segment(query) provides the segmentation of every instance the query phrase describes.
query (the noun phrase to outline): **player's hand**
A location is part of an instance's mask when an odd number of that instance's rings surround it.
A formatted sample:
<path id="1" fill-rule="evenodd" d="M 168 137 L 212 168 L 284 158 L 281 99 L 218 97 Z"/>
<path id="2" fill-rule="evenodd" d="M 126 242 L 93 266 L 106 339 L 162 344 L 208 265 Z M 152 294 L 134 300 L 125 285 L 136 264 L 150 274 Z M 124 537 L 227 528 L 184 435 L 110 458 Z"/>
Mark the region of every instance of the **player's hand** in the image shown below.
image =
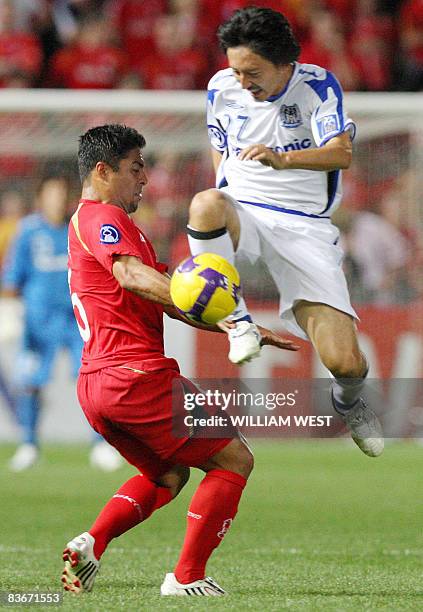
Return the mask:
<path id="1" fill-rule="evenodd" d="M 292 351 L 296 351 L 300 349 L 300 346 L 295 344 L 293 341 L 286 339 L 282 337 L 270 330 L 259 325 L 256 326 L 261 335 L 261 346 L 267 345 L 274 346 L 278 348 Z"/>
<path id="2" fill-rule="evenodd" d="M 227 319 L 221 321 L 216 324 L 220 329 L 226 333 L 227 333 L 232 329 L 236 327 L 236 325 L 231 319 Z"/>
<path id="3" fill-rule="evenodd" d="M 238 158 L 242 161 L 258 161 L 264 165 L 269 166 L 277 170 L 281 170 L 287 168 L 285 154 L 276 152 L 263 144 L 249 145 L 239 153 Z"/>

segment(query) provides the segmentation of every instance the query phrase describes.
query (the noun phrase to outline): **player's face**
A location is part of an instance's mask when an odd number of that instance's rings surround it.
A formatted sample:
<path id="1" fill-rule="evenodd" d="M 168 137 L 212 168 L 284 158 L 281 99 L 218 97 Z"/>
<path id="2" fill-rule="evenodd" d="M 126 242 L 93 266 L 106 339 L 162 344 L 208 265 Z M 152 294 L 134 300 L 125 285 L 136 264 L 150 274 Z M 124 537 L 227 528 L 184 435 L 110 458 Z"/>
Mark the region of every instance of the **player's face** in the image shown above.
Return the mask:
<path id="1" fill-rule="evenodd" d="M 48 222 L 54 225 L 60 225 L 64 223 L 66 218 L 68 199 L 68 187 L 65 180 L 58 178 L 52 178 L 44 182 L 38 195 L 37 200 L 38 206 L 41 212 Z"/>
<path id="2" fill-rule="evenodd" d="M 123 208 L 128 213 L 132 213 L 136 211 L 142 198 L 143 187 L 147 184 L 148 180 L 145 171 L 145 163 L 139 148 L 135 148 L 129 152 L 128 156 L 120 161 L 118 171 L 113 173 L 109 176 L 110 182 L 109 186 L 111 198 Z"/>
<path id="3" fill-rule="evenodd" d="M 243 89 L 247 89 L 256 101 L 265 101 L 271 96 L 278 94 L 283 88 L 291 76 L 292 68 L 290 64 L 277 66 L 260 55 L 256 54 L 246 46 L 231 47 L 227 51 L 227 56 L 229 64 L 233 71 L 235 77 Z"/>

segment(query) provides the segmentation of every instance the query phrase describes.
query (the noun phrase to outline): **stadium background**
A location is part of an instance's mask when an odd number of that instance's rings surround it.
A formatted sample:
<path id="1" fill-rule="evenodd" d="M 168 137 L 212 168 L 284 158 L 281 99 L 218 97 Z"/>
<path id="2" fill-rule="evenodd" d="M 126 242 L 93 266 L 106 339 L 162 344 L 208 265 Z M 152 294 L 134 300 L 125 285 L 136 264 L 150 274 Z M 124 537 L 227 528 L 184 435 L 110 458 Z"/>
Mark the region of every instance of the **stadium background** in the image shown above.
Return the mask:
<path id="1" fill-rule="evenodd" d="M 0 266 L 21 217 L 33 210 L 35 189 L 42 174 L 54 168 L 66 168 L 73 180 L 73 195 L 68 208 L 72 213 L 80 191 L 74 162 L 78 135 L 94 124 L 121 120 L 146 134 L 149 182 L 137 220 L 158 249 L 159 257 L 173 268 L 188 253 L 184 231 L 191 194 L 214 184 L 203 120 L 204 100 L 202 90 L 212 73 L 226 64 L 214 41 L 216 26 L 235 9 L 251 3 L 241 0 L 56 0 L 0 0 L 0 259 Z M 347 94 L 347 106 L 358 127 L 353 166 L 344 174 L 344 201 L 334 220 L 341 228 L 346 255 L 345 268 L 353 300 L 361 317 L 360 334 L 364 350 L 370 358 L 371 377 L 387 380 L 423 378 L 423 185 L 421 167 L 423 152 L 423 6 L 420 0 L 285 0 L 270 0 L 253 3 L 283 11 L 291 20 L 303 47 L 302 61 L 318 63 L 336 72 Z M 270 466 L 279 461 L 291 468 L 291 494 L 307 497 L 322 469 L 327 475 L 327 483 L 319 491 L 329 499 L 346 474 L 351 480 L 351 504 L 364 493 L 356 471 L 367 474 L 368 486 L 380 492 L 385 486 L 395 491 L 398 506 L 386 497 L 380 515 L 391 514 L 392 521 L 375 516 L 360 532 L 363 539 L 384 522 L 404 521 L 411 529 L 393 547 L 401 558 L 416 553 L 416 486 L 412 471 L 421 464 L 421 446 L 388 447 L 384 467 L 367 466 L 352 448 L 330 446 L 309 447 L 302 441 L 297 448 L 258 448 L 258 469 L 262 479 L 278 476 Z M 58 470 L 69 470 L 70 483 L 78 487 L 77 470 L 82 464 L 90 434 L 77 403 L 65 355 L 59 358 L 53 381 L 48 385 L 41 429 L 43 441 L 53 442 L 42 465 L 36 468 L 32 489 L 26 476 L 8 476 L 5 466 L 18 432 L 6 401 L 0 396 L 0 472 L 4 472 L 1 486 L 6 496 L 13 489 L 43 513 L 43 483 L 52 481 L 60 490 Z M 166 334 L 169 353 L 177 357 L 185 375 L 212 378 L 240 375 L 227 361 L 224 338 L 211 344 L 205 334 L 170 321 Z M 304 343 L 298 355 L 267 349 L 260 360 L 240 370 L 243 377 L 326 377 L 309 346 Z M 242 267 L 244 290 L 259 321 L 279 330 L 276 292 L 264 269 Z M 21 326 L 20 302 L 0 298 L 0 367 L 8 380 L 13 370 Z M 418 438 L 423 427 L 419 396 L 399 397 L 392 388 L 386 399 L 396 407 L 401 401 L 401 433 Z M 123 477 L 99 477 L 99 489 L 106 496 Z M 62 442 L 78 443 L 78 453 L 56 448 Z M 290 519 L 301 509 L 311 519 L 310 509 L 287 505 Z M 400 598 L 398 605 L 388 609 L 420 609 Z M 281 550 L 282 556 L 296 555 L 293 542 Z M 403 592 L 409 595 L 414 588 L 404 579 Z M 299 472 L 297 462 L 303 461 L 309 473 Z M 350 505 L 340 492 L 342 512 Z M 316 550 L 324 536 L 313 534 Z M 265 486 L 254 493 L 265 498 Z M 337 462 L 343 474 L 331 469 Z M 361 599 L 356 609 L 367 609 Z M 398 487 L 389 480 L 394 473 Z"/>
<path id="2" fill-rule="evenodd" d="M 213 71 L 226 64 L 214 41 L 216 26 L 236 8 L 249 4 L 244 0 L 152 0 L 148 3 L 135 0 L 52 2 L 38 0 L 34 2 L 0 0 L 0 57 L 3 61 L 0 98 L 0 266 L 21 217 L 33 210 L 35 190 L 42 174 L 64 168 L 72 180 L 71 213 L 78 198 L 79 183 L 76 172 L 75 155 L 78 136 L 90 126 L 109 121 L 127 122 L 146 134 L 149 184 L 136 219 L 156 246 L 161 260 L 169 263 L 170 271 L 188 253 L 185 232 L 188 205 L 193 193 L 214 184 L 203 120 L 204 100 L 202 90 Z M 344 175 L 344 201 L 334 220 L 342 230 L 346 272 L 353 300 L 362 318 L 360 330 L 364 347 L 370 358 L 372 379 L 420 378 L 422 374 L 423 216 L 423 189 L 420 168 L 423 156 L 423 107 L 421 89 L 423 68 L 423 10 L 421 1 L 391 2 L 360 0 L 294 1 L 266 1 L 259 4 L 284 11 L 292 21 L 303 48 L 301 60 L 322 64 L 335 71 L 347 92 L 348 108 L 359 126 L 353 165 Z M 167 337 L 168 350 L 177 356 L 186 375 L 217 378 L 240 375 L 226 360 L 224 338 L 217 338 L 211 347 L 206 335 L 172 322 Z M 47 390 L 48 406 L 42 422 L 46 438 L 77 439 L 88 435 L 76 404 L 65 358 L 58 364 L 57 374 Z M 243 368 L 243 377 L 300 377 L 326 376 L 306 343 L 300 353 L 292 354 L 268 349 L 254 365 Z M 244 290 L 261 320 L 278 329 L 276 291 L 264 269 L 242 266 Z M 2 317 L 0 365 L 9 377 L 20 329 L 19 303 L 3 299 L 0 303 Z M 14 439 L 13 422 L 2 401 L 0 439 Z M 57 391 L 67 406 L 56 405 Z M 27 88 L 23 97 L 17 87 Z"/>

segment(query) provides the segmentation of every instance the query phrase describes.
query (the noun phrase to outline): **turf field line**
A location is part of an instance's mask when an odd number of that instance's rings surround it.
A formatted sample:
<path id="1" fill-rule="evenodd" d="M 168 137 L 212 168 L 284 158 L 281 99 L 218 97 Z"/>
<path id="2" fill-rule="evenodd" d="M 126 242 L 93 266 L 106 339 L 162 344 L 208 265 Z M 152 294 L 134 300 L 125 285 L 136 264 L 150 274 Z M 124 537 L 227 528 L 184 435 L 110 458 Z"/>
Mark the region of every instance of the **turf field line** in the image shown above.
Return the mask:
<path id="1" fill-rule="evenodd" d="M 423 556 L 423 550 L 419 550 L 405 549 L 403 550 L 393 549 L 391 550 L 384 550 L 383 549 L 382 554 L 390 556 Z"/>
<path id="2" fill-rule="evenodd" d="M 37 548 L 22 546 L 8 546 L 0 545 L 0 553 L 25 553 L 29 552 L 40 553 L 44 553 L 49 551 L 49 549 L 45 548 Z"/>

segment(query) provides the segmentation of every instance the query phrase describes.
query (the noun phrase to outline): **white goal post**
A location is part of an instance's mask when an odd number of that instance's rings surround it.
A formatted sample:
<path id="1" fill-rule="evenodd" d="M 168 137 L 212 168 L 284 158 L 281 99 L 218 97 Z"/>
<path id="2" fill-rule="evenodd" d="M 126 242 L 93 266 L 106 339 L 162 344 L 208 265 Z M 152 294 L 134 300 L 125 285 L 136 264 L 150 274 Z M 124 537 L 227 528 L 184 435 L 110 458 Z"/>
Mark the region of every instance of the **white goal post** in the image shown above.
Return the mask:
<path id="1" fill-rule="evenodd" d="M 203 91 L 145 91 L 109 90 L 95 91 L 73 90 L 20 90 L 4 89 L 0 94 L 0 114 L 3 135 L 0 141 L 0 151 L 9 150 L 37 155 L 68 153 L 76 149 L 75 138 L 86 125 L 87 118 L 91 116 L 91 121 L 129 119 L 141 125 L 152 150 L 160 148 L 163 143 L 163 133 L 168 135 L 166 145 L 171 148 L 177 146 L 179 151 L 193 151 L 207 144 L 204 126 L 204 118 L 206 99 Z M 349 113 L 361 125 L 357 137 L 358 141 L 387 132 L 390 128 L 398 131 L 423 130 L 423 93 L 347 93 L 345 97 Z M 32 117 L 33 122 L 28 122 L 27 133 L 19 124 L 19 117 Z M 56 131 L 50 121 L 48 131 L 42 128 L 47 119 L 57 117 Z M 24 136 L 30 136 L 25 143 Z M 180 135 L 175 140 L 172 135 Z"/>

